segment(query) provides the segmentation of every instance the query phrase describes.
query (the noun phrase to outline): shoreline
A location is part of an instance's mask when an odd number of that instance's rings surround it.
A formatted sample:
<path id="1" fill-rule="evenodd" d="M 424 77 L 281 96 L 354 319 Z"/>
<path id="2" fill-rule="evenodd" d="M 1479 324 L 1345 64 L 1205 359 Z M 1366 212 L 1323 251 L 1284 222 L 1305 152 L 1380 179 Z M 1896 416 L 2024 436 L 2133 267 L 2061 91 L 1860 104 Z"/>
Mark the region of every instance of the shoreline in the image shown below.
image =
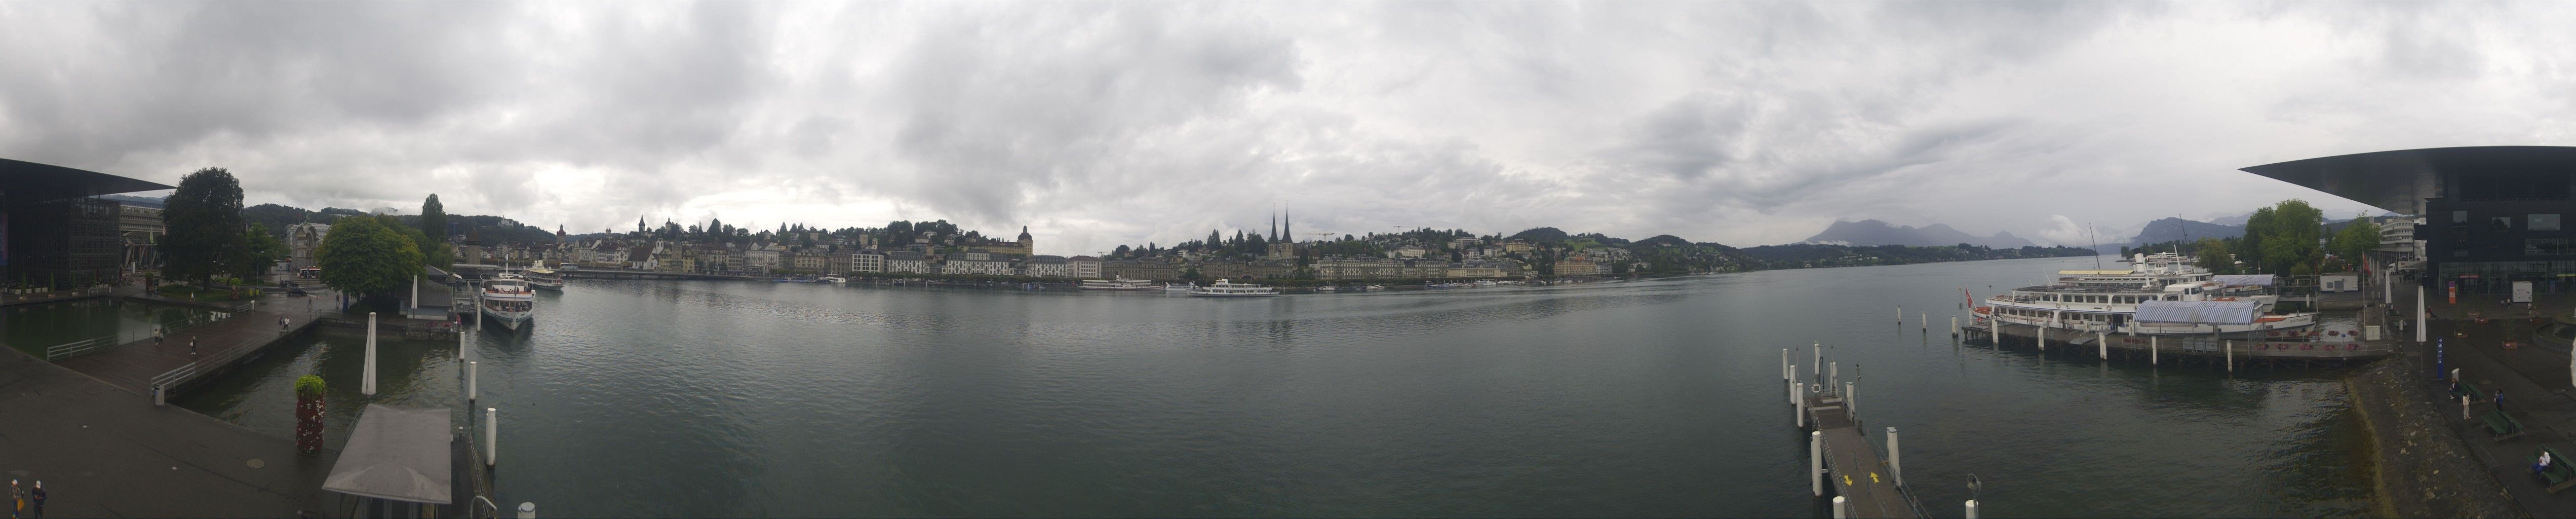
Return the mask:
<path id="1" fill-rule="evenodd" d="M 2503 487 L 2467 450 L 2463 439 L 2451 429 L 2441 410 L 2432 406 L 2424 384 L 2412 383 L 2403 376 L 2412 354 L 2381 360 L 2344 376 L 2349 404 L 2361 421 L 2370 447 L 2365 459 L 2370 463 L 2373 480 L 2373 514 L 2386 517 L 2530 517 L 2505 492 Z"/>

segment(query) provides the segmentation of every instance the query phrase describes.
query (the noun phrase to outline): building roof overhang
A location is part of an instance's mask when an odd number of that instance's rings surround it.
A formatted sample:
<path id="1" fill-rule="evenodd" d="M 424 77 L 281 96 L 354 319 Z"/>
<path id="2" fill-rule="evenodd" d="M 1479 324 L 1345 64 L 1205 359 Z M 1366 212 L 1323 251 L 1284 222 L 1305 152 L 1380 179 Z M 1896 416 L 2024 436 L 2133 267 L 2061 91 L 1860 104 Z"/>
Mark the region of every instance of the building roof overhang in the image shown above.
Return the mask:
<path id="1" fill-rule="evenodd" d="M 2243 171 L 2321 191 L 2400 214 L 2422 214 L 2421 200 L 2438 195 L 2441 176 L 2490 172 L 2576 171 L 2576 146 L 2474 146 L 2382 151 L 2315 158 L 2246 167 Z"/>
<path id="2" fill-rule="evenodd" d="M 5 192 L 9 198 L 23 200 L 48 200 L 105 195 L 131 192 L 174 189 L 170 186 L 142 180 L 66 167 L 0 158 L 0 192 Z"/>

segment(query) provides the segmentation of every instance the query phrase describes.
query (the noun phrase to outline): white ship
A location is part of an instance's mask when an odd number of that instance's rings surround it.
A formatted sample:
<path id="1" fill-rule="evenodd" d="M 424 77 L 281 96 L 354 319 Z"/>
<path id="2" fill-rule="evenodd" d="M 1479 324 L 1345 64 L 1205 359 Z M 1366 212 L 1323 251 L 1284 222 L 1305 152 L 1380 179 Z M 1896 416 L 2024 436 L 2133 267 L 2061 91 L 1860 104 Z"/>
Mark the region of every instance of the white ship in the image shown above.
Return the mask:
<path id="1" fill-rule="evenodd" d="M 2276 295 L 2264 293 L 2272 283 L 2271 275 L 2219 276 L 2189 264 L 2190 259 L 2171 253 L 2137 256 L 2131 270 L 2060 270 L 2056 284 L 2018 288 L 1986 300 L 1989 306 L 1975 307 L 1977 321 L 1997 320 L 2003 323 L 2075 331 L 2149 335 L 2266 332 L 2270 335 L 2297 334 L 2318 323 L 2316 312 L 2275 313 Z"/>
<path id="2" fill-rule="evenodd" d="M 1254 284 L 1232 283 L 1225 279 L 1220 279 L 1208 286 L 1190 290 L 1186 293 L 1191 296 L 1206 297 L 1252 297 L 1275 296 L 1281 295 L 1275 288 Z"/>
<path id="3" fill-rule="evenodd" d="M 561 291 L 565 285 L 564 278 L 561 272 L 542 267 L 537 267 L 525 271 L 524 278 L 531 287 L 538 289 Z"/>
<path id="4" fill-rule="evenodd" d="M 511 330 L 517 330 L 532 320 L 534 295 L 530 282 L 518 273 L 504 272 L 496 275 L 493 279 L 483 281 L 477 296 L 480 312 Z"/>
<path id="5" fill-rule="evenodd" d="M 1184 282 L 1185 283 L 1167 284 L 1161 289 L 1166 292 L 1190 292 L 1198 288 L 1194 283 Z"/>
<path id="6" fill-rule="evenodd" d="M 1167 285 L 1146 280 L 1129 280 L 1121 277 L 1111 280 L 1080 280 L 1077 288 L 1084 290 L 1130 291 L 1148 291 L 1165 289 Z"/>

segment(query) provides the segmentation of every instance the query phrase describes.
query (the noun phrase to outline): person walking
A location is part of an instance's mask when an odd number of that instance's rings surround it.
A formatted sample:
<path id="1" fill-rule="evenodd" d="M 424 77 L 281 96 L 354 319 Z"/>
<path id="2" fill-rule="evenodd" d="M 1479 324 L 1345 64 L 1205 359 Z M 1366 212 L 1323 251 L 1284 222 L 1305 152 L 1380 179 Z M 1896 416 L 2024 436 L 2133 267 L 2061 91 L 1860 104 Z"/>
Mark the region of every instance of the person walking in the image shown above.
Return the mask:
<path id="1" fill-rule="evenodd" d="M 197 336 L 192 336 L 189 342 L 189 352 L 192 358 L 197 355 Z"/>
<path id="2" fill-rule="evenodd" d="M 162 327 L 156 326 L 153 337 L 155 341 L 156 349 L 163 345 L 164 341 L 164 331 Z"/>
<path id="3" fill-rule="evenodd" d="M 2505 412 L 2504 401 L 2504 396 L 2502 391 L 2499 389 L 2492 392 L 2492 400 L 2495 407 L 2498 412 L 2501 413 Z"/>
<path id="4" fill-rule="evenodd" d="M 289 329 L 289 318 L 281 317 L 278 322 L 280 326 L 281 331 L 285 331 Z"/>
<path id="5" fill-rule="evenodd" d="M 41 519 L 44 515 L 44 504 L 47 498 L 47 494 L 42 485 L 41 479 L 34 483 L 34 486 L 31 492 L 31 519 Z"/>
<path id="6" fill-rule="evenodd" d="M 24 494 L 17 479 L 11 479 L 8 497 L 9 514 L 12 519 L 17 519 L 21 517 L 21 511 L 24 507 Z"/>

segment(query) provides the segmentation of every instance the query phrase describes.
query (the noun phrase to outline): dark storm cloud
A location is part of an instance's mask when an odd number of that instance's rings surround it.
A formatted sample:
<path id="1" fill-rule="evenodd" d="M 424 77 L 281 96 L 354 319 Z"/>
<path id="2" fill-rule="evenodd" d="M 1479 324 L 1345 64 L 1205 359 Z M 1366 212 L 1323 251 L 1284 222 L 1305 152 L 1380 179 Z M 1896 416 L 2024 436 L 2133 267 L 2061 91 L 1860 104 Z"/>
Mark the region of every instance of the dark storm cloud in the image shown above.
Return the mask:
<path id="1" fill-rule="evenodd" d="M 1124 243 L 1202 238 L 1209 228 L 1265 230 L 1271 203 L 1295 207 L 1302 231 L 1360 234 L 1408 224 L 1504 233 L 1541 225 L 1635 236 L 1663 233 L 1742 244 L 1790 242 L 1843 217 L 2070 238 L 2068 223 L 2224 213 L 2289 196 L 2325 197 L 2231 171 L 2244 165 L 2374 149 L 2576 140 L 2551 113 L 2572 104 L 2569 8 L 2552 4 L 1778 3 L 348 3 L 0 3 L 0 155 L 169 181 L 199 166 L 228 166 L 243 174 L 253 202 L 403 208 L 436 191 L 455 213 L 499 213 L 579 230 L 630 226 L 635 219 L 844 226 L 941 217 L 993 233 L 1028 224 L 1047 253 L 1088 253 Z M 2130 197 L 2142 177 L 2173 185 L 2166 197 Z"/>

